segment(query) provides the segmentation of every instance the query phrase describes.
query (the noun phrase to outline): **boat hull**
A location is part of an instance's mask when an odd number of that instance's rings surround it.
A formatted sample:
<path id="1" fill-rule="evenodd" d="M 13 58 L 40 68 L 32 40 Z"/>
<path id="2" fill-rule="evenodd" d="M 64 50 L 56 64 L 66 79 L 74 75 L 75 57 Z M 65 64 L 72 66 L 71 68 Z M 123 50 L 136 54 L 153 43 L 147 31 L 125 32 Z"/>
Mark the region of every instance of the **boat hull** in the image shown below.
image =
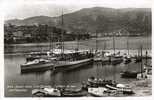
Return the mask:
<path id="1" fill-rule="evenodd" d="M 116 65 L 122 63 L 123 62 L 123 58 L 121 56 L 119 57 L 110 57 L 109 60 L 112 65 Z"/>
<path id="2" fill-rule="evenodd" d="M 25 65 L 21 65 L 20 68 L 21 66 L 21 70 L 22 74 L 24 72 L 39 71 L 42 71 L 50 69 L 52 69 L 53 65 L 53 63 L 51 62 L 47 62 L 49 63 L 42 63 L 44 64 L 37 63 L 39 64 Z"/>
<path id="3" fill-rule="evenodd" d="M 131 73 L 129 74 L 125 73 L 120 73 L 121 77 L 124 78 L 137 78 L 137 74 L 139 73 Z"/>
<path id="4" fill-rule="evenodd" d="M 120 88 L 109 85 L 106 85 L 106 87 L 112 90 L 116 90 L 123 93 L 124 94 L 134 94 L 134 93 L 131 89 L 127 88 Z"/>
<path id="5" fill-rule="evenodd" d="M 93 62 L 93 59 L 91 58 L 87 59 L 71 62 L 64 62 L 57 64 L 54 65 L 53 70 L 64 69 L 65 70 L 69 70 L 73 69 L 86 65 L 91 64 L 89 63 Z"/>
<path id="6" fill-rule="evenodd" d="M 86 94 L 86 91 L 82 91 L 80 92 L 63 92 L 62 95 L 64 97 L 79 97 L 86 96 L 87 92 Z"/>

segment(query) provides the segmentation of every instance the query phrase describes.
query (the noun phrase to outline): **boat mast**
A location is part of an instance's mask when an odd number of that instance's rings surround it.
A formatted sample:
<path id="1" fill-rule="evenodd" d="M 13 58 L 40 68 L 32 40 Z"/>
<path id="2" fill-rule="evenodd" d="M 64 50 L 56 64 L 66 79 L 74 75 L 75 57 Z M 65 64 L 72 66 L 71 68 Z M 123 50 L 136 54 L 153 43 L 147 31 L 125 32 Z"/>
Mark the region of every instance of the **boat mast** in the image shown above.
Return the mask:
<path id="1" fill-rule="evenodd" d="M 79 49 L 79 35 L 77 31 L 77 52 Z"/>
<path id="2" fill-rule="evenodd" d="M 147 18 L 147 15 L 146 14 L 144 20 L 145 21 L 145 28 L 146 28 L 147 34 L 146 35 L 147 35 L 147 43 L 148 43 L 148 29 L 147 29 L 147 26 L 148 26 L 148 18 Z M 148 49 L 148 44 L 146 49 L 146 65 L 147 65 L 147 55 L 148 55 L 148 52 L 147 49 Z M 147 23 L 147 25 L 146 24 Z M 147 19 L 147 20 L 146 19 Z M 147 21 L 147 22 L 146 22 Z"/>
<path id="3" fill-rule="evenodd" d="M 142 59 L 142 44 L 141 46 L 141 78 L 143 78 L 143 72 Z"/>
<path id="4" fill-rule="evenodd" d="M 113 34 L 113 44 L 114 56 L 115 54 L 115 43 L 114 32 Z"/>
<path id="5" fill-rule="evenodd" d="M 51 42 L 52 42 L 52 54 L 54 49 L 54 43 L 53 42 L 55 42 L 53 41 L 54 38 L 52 38 Z M 51 34 L 54 35 L 54 33 Z M 54 36 L 53 37 L 54 37 Z"/>
<path id="6" fill-rule="evenodd" d="M 128 40 L 129 36 L 128 34 L 127 39 L 127 50 L 129 56 L 129 38 Z"/>
<path id="7" fill-rule="evenodd" d="M 62 17 L 61 22 L 61 47 L 62 53 L 61 51 L 63 57 L 64 51 L 64 40 L 63 35 L 64 37 L 63 33 L 64 35 L 63 24 L 64 26 L 63 19 L 63 8 L 62 11 L 62 15 L 61 19 Z"/>
<path id="8" fill-rule="evenodd" d="M 96 50 L 95 54 L 96 53 L 98 49 L 98 44 L 97 37 L 98 33 L 97 35 L 97 29 L 96 31 L 96 46 L 95 50 L 96 48 L 95 52 Z"/>
<path id="9" fill-rule="evenodd" d="M 106 50 L 106 39 L 104 42 L 104 50 Z"/>
<path id="10" fill-rule="evenodd" d="M 49 36 L 50 40 L 50 51 L 52 48 L 52 53 L 53 51 L 53 46 L 52 35 L 52 31 L 50 34 L 50 38 Z M 52 43 L 52 44 L 51 45 L 51 43 Z"/>

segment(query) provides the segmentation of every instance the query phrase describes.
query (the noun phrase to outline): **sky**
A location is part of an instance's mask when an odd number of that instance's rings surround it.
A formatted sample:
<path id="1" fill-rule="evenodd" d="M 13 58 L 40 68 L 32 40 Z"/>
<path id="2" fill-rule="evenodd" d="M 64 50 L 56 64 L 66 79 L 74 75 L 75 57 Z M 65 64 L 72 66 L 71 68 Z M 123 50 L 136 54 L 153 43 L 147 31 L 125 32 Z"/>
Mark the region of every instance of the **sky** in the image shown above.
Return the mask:
<path id="1" fill-rule="evenodd" d="M 22 19 L 35 16 L 50 16 L 52 17 L 61 15 L 61 14 L 62 8 L 64 13 L 68 13 L 73 12 L 79 10 L 83 8 L 100 7 L 118 8 L 151 8 L 152 4 L 152 0 L 1 0 L 1 9 L 0 11 L 3 12 L 4 17 L 6 20 L 11 19 Z"/>

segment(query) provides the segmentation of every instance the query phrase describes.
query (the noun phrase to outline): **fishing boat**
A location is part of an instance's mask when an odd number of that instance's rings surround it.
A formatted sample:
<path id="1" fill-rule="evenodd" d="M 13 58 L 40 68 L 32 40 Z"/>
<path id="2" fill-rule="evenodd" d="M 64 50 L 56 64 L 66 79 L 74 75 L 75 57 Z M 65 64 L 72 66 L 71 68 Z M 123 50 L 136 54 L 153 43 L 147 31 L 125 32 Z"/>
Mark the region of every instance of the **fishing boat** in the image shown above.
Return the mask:
<path id="1" fill-rule="evenodd" d="M 42 89 L 33 89 L 32 91 L 32 95 L 36 96 L 45 97 L 60 97 L 61 95 L 61 94 L 60 90 L 53 88 L 44 88 Z"/>
<path id="2" fill-rule="evenodd" d="M 108 93 L 106 93 L 107 89 L 108 88 L 100 87 L 96 88 L 94 87 L 90 87 L 89 89 L 88 87 L 88 92 L 91 96 L 98 97 L 104 97 L 108 96 Z"/>
<path id="3" fill-rule="evenodd" d="M 124 78 L 137 78 L 137 76 L 138 72 L 134 71 L 124 71 L 120 73 L 121 77 Z"/>
<path id="4" fill-rule="evenodd" d="M 125 84 L 117 84 L 116 86 L 108 85 L 107 83 L 106 88 L 108 88 L 112 90 L 117 90 L 118 92 L 122 92 L 124 94 L 134 94 L 133 90 L 129 87 L 124 85 Z"/>
<path id="5" fill-rule="evenodd" d="M 67 85 L 65 86 L 57 86 L 57 90 L 58 88 L 61 92 L 62 97 L 80 97 L 88 95 L 87 94 L 87 92 L 83 90 L 81 86 L 77 86 Z"/>
<path id="6" fill-rule="evenodd" d="M 125 57 L 124 60 L 124 64 L 129 64 L 131 61 L 131 57 Z"/>
<path id="7" fill-rule="evenodd" d="M 142 57 L 138 56 L 136 56 L 134 62 L 135 60 L 135 63 L 141 62 L 142 61 Z"/>
<path id="8" fill-rule="evenodd" d="M 75 92 L 77 93 L 71 92 L 62 92 L 62 96 L 65 97 L 82 97 L 87 95 L 88 94 L 84 91 L 85 92 L 82 91 L 80 92 Z"/>
<path id="9" fill-rule="evenodd" d="M 97 30 L 96 32 L 96 42 L 95 46 L 96 44 L 95 49 L 94 60 L 95 62 L 99 62 L 103 59 L 101 59 L 102 55 L 100 51 L 98 49 L 98 45 L 97 34 Z"/>
<path id="10" fill-rule="evenodd" d="M 131 61 L 131 57 L 129 53 L 129 37 L 127 37 L 127 54 L 124 54 L 124 64 L 129 64 Z M 129 36 L 129 35 L 128 34 L 128 36 Z"/>
<path id="11" fill-rule="evenodd" d="M 96 51 L 95 53 L 94 60 L 95 62 L 99 62 L 102 61 L 102 54 L 100 52 Z"/>
<path id="12" fill-rule="evenodd" d="M 83 88 L 65 88 L 62 92 L 62 96 L 67 97 L 79 97 L 86 96 L 87 95 L 85 90 L 84 92 L 82 89 Z"/>
<path id="13" fill-rule="evenodd" d="M 109 55 L 109 60 L 112 65 L 116 65 L 121 63 L 123 60 L 123 56 L 120 55 L 120 50 L 117 54 L 115 51 L 115 38 L 113 34 L 113 49 L 114 53 L 110 56 Z"/>
<path id="14" fill-rule="evenodd" d="M 151 65 L 149 65 L 145 64 L 144 66 L 143 73 L 141 70 L 141 72 L 137 74 L 137 79 L 147 79 L 145 78 L 150 79 L 152 78 L 152 69 Z"/>
<path id="15" fill-rule="evenodd" d="M 117 55 L 113 55 L 109 57 L 109 60 L 112 65 L 116 65 L 121 63 L 123 60 L 123 56 Z"/>
<path id="16" fill-rule="evenodd" d="M 88 80 L 85 84 L 85 82 L 83 82 L 83 87 L 86 91 L 89 87 L 105 87 L 107 84 L 112 85 L 116 84 L 116 82 L 111 80 L 106 80 L 98 79 L 92 76 L 93 77 L 88 78 Z"/>
<path id="17" fill-rule="evenodd" d="M 35 71 L 42 70 L 40 71 L 48 69 L 52 69 L 53 65 L 53 62 L 51 60 L 41 59 L 34 59 L 36 60 L 30 61 L 20 65 L 21 71 L 22 72 Z"/>

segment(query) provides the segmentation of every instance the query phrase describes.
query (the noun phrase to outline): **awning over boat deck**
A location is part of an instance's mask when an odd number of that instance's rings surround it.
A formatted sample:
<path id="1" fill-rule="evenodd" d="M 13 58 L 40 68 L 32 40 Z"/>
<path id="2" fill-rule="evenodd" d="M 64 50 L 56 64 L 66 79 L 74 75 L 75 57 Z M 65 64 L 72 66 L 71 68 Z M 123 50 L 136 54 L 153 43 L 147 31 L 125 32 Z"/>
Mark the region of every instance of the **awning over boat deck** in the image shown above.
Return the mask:
<path id="1" fill-rule="evenodd" d="M 65 54 L 71 54 L 76 53 L 89 52 L 91 50 L 77 50 L 79 51 L 73 50 L 66 50 L 62 51 L 62 49 L 54 49 L 52 52 L 55 54 L 61 54 L 63 52 Z"/>

